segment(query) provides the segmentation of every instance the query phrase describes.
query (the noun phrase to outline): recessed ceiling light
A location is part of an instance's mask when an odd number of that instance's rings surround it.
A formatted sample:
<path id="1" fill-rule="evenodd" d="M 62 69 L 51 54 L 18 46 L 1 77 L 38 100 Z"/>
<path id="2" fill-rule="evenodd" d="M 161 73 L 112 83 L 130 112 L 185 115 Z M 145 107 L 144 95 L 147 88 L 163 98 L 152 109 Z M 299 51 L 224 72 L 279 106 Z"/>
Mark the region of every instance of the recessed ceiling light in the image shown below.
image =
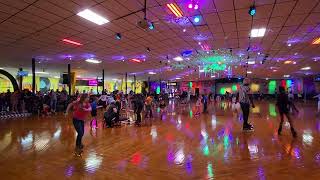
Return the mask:
<path id="1" fill-rule="evenodd" d="M 55 78 L 60 78 L 60 76 L 52 76 Z"/>
<path id="2" fill-rule="evenodd" d="M 275 70 L 274 68 L 273 72 L 277 72 L 276 68 Z"/>
<path id="3" fill-rule="evenodd" d="M 310 67 L 305 67 L 301 68 L 301 70 L 310 70 L 312 68 Z"/>
<path id="4" fill-rule="evenodd" d="M 255 61 L 248 61 L 248 64 L 252 65 L 255 64 Z"/>
<path id="5" fill-rule="evenodd" d="M 283 63 L 285 64 L 292 64 L 294 62 L 290 60 L 288 60 Z"/>
<path id="6" fill-rule="evenodd" d="M 217 76 L 213 75 L 212 74 L 211 78 L 215 78 Z"/>
<path id="7" fill-rule="evenodd" d="M 265 35 L 266 29 L 267 28 L 261 28 L 259 29 L 252 29 L 251 32 L 250 36 L 253 37 L 263 37 Z"/>
<path id="8" fill-rule="evenodd" d="M 82 11 L 77 14 L 77 15 L 94 23 L 100 25 L 102 25 L 109 22 L 110 21 L 105 18 L 88 9 L 86 9 Z"/>
<path id="9" fill-rule="evenodd" d="M 248 74 L 252 74 L 252 71 L 247 71 Z"/>
<path id="10" fill-rule="evenodd" d="M 183 58 L 180 56 L 176 56 L 178 57 L 173 58 L 173 60 L 178 61 L 183 61 Z"/>
<path id="11" fill-rule="evenodd" d="M 178 77 L 174 79 L 179 80 L 182 78 Z"/>
<path id="12" fill-rule="evenodd" d="M 297 51 L 295 54 L 294 52 L 294 55 L 298 55 Z"/>
<path id="13" fill-rule="evenodd" d="M 284 75 L 283 77 L 287 78 L 291 76 L 289 75 Z"/>
<path id="14" fill-rule="evenodd" d="M 85 61 L 89 63 L 97 64 L 101 63 L 101 61 L 94 59 L 86 59 Z"/>
<path id="15" fill-rule="evenodd" d="M 290 46 L 293 44 L 289 43 L 287 45 L 288 47 L 292 47 Z"/>
<path id="16" fill-rule="evenodd" d="M 82 44 L 78 42 L 67 39 L 62 39 L 62 41 L 67 43 L 79 46 L 82 46 Z"/>
<path id="17" fill-rule="evenodd" d="M 183 32 L 186 32 L 186 29 L 184 27 Z"/>
<path id="18" fill-rule="evenodd" d="M 312 43 L 313 45 L 320 44 L 320 37 L 316 38 L 315 41 L 314 39 Z"/>
<path id="19" fill-rule="evenodd" d="M 154 72 L 148 72 L 148 74 L 153 75 L 157 73 Z"/>
<path id="20" fill-rule="evenodd" d="M 296 64 L 298 62 L 294 61 L 293 62 L 292 64 Z"/>

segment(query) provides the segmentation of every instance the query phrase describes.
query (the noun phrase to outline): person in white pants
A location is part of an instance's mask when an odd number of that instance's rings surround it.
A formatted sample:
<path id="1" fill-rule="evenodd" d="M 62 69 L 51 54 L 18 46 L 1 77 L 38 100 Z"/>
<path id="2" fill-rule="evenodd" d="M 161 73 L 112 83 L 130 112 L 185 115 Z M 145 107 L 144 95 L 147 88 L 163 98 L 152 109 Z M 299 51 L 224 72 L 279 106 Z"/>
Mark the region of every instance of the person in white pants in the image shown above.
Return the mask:
<path id="1" fill-rule="evenodd" d="M 317 112 L 319 115 L 320 111 L 320 94 L 317 95 L 312 98 L 318 98 L 318 103 Z"/>

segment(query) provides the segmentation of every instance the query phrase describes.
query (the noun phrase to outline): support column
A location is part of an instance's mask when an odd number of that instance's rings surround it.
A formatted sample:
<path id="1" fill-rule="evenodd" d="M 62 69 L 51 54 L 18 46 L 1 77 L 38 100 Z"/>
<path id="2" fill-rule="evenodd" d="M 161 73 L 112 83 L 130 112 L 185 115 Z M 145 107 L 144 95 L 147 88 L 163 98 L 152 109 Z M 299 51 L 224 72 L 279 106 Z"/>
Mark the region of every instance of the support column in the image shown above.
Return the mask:
<path id="1" fill-rule="evenodd" d="M 32 91 L 35 95 L 36 92 L 35 87 L 36 83 L 35 78 L 35 58 L 32 58 Z"/>
<path id="2" fill-rule="evenodd" d="M 134 75 L 134 92 L 136 95 L 136 75 Z"/>
<path id="3" fill-rule="evenodd" d="M 151 87 L 150 80 L 152 78 L 148 77 L 148 93 L 152 92 L 151 91 Z"/>
<path id="4" fill-rule="evenodd" d="M 99 77 L 96 78 L 97 82 L 97 86 L 96 87 L 97 93 L 98 95 L 99 82 Z"/>
<path id="5" fill-rule="evenodd" d="M 105 85 L 104 82 L 104 68 L 102 71 L 102 94 L 104 94 Z"/>
<path id="6" fill-rule="evenodd" d="M 23 83 L 23 76 L 19 76 L 19 89 L 22 90 L 24 89 L 22 87 Z M 23 68 L 19 68 L 19 71 L 23 71 Z"/>
<path id="7" fill-rule="evenodd" d="M 71 95 L 71 66 L 72 65 L 68 64 L 68 93 L 70 97 Z"/>
<path id="8" fill-rule="evenodd" d="M 129 93 L 127 91 L 128 86 L 127 88 L 127 81 L 128 75 L 126 71 L 125 78 L 125 94 Z"/>

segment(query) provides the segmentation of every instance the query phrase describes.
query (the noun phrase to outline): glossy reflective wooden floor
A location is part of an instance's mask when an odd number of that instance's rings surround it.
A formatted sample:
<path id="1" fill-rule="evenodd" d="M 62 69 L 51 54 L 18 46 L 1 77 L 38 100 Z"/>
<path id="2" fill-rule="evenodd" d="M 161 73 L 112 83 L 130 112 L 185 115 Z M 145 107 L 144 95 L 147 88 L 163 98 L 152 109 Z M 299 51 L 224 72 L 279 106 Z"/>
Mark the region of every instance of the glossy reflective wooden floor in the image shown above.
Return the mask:
<path id="1" fill-rule="evenodd" d="M 279 118 L 273 102 L 262 101 L 252 112 L 250 118 L 255 127 L 255 131 L 250 133 L 242 133 L 241 128 L 241 121 L 234 117 L 229 108 L 223 109 L 224 103 L 220 104 L 215 109 L 213 105 L 209 106 L 210 113 L 194 117 L 195 111 L 190 105 L 182 106 L 171 102 L 168 108 L 168 113 L 160 122 L 159 115 L 155 109 L 156 118 L 140 127 L 129 125 L 111 129 L 101 128 L 101 121 L 99 130 L 91 132 L 86 122 L 84 141 L 84 152 L 82 158 L 73 156 L 75 139 L 75 132 L 70 118 L 62 115 L 40 118 L 0 120 L 0 178 L 5 180 L 12 179 L 137 179 L 227 179 L 320 179 L 320 119 L 315 116 L 316 103 L 297 104 L 301 113 L 295 117 L 295 125 L 299 134 L 296 140 L 292 139 L 287 122 L 285 124 L 282 137 L 277 136 L 277 130 Z"/>

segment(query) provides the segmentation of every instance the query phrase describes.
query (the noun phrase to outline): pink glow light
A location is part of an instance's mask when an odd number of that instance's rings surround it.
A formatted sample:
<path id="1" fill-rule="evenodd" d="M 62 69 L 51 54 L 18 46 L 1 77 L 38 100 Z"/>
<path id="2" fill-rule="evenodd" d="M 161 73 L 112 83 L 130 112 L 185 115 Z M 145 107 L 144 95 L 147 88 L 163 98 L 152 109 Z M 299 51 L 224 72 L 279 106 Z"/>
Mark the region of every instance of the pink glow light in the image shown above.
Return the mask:
<path id="1" fill-rule="evenodd" d="M 79 46 L 80 46 L 84 45 L 78 42 L 73 41 L 68 39 L 62 39 L 62 41 L 67 43 Z"/>

